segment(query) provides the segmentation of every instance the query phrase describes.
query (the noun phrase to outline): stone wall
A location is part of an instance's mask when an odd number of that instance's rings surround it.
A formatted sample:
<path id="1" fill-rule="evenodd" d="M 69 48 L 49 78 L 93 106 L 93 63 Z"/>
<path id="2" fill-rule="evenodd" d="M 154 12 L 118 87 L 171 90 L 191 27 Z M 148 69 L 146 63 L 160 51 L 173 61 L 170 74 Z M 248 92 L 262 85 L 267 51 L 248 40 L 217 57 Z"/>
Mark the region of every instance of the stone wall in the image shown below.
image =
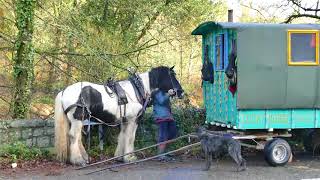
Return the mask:
<path id="1" fill-rule="evenodd" d="M 43 148 L 53 147 L 54 145 L 54 121 L 52 120 L 45 120 L 36 119 L 32 120 L 0 120 L 0 147 L 2 144 L 11 143 L 17 141 L 21 141 L 26 143 L 29 146 L 31 146 Z"/>

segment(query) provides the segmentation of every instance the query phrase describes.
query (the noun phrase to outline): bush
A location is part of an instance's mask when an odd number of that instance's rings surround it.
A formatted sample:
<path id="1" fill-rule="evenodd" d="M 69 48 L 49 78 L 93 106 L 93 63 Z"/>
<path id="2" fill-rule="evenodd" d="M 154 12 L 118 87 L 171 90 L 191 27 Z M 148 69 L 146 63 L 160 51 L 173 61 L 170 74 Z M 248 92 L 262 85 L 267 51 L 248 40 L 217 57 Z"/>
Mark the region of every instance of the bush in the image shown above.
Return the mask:
<path id="1" fill-rule="evenodd" d="M 16 143 L 2 145 L 0 148 L 0 158 L 9 159 L 13 162 L 17 161 L 18 160 L 31 160 L 43 158 L 48 158 L 49 156 L 49 151 L 42 149 L 32 147 L 28 147 L 25 143 L 21 142 L 14 142 Z"/>
<path id="2" fill-rule="evenodd" d="M 195 129 L 204 123 L 205 119 L 205 115 L 203 110 L 194 107 L 189 105 L 181 105 L 173 104 L 173 111 L 174 119 L 176 120 L 178 132 L 178 136 L 180 136 L 195 132 Z M 157 143 L 157 132 L 158 128 L 152 116 L 152 108 L 149 108 L 145 115 L 143 119 L 139 124 L 137 132 L 135 144 L 135 148 L 137 149 L 152 145 Z M 188 144 L 188 139 L 184 139 L 176 142 L 169 146 L 169 149 L 176 149 Z M 148 153 L 155 153 L 156 147 L 146 152 Z"/>

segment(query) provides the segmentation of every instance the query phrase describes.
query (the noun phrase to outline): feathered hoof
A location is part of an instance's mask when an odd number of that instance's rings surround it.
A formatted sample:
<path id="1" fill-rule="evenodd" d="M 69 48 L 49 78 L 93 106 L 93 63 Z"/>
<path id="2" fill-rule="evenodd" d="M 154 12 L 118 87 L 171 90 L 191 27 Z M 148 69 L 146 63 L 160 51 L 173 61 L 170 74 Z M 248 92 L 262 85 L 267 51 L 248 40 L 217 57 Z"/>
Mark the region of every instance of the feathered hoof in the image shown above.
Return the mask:
<path id="1" fill-rule="evenodd" d="M 128 156 L 124 156 L 123 160 L 125 163 L 137 161 L 138 158 L 134 155 L 126 155 Z"/>
<path id="2" fill-rule="evenodd" d="M 83 157 L 82 159 L 82 155 L 81 157 L 71 159 L 70 162 L 72 165 L 79 166 L 85 166 L 90 163 L 89 162 L 89 161 L 84 159 Z"/>

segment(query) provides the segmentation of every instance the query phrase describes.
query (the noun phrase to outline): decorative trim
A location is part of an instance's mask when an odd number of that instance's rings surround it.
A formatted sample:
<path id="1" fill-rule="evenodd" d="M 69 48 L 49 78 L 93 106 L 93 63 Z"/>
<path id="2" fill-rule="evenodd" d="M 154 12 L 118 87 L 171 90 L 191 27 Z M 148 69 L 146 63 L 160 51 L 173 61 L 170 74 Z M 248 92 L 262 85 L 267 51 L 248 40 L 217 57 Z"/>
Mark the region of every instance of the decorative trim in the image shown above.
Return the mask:
<path id="1" fill-rule="evenodd" d="M 319 31 L 317 30 L 303 30 L 289 29 L 287 33 L 287 59 L 288 65 L 293 66 L 312 66 L 319 65 Z M 316 60 L 315 62 L 311 62 L 310 60 L 305 60 L 302 62 L 292 62 L 291 59 L 291 34 L 300 34 L 298 33 L 309 34 L 315 34 L 316 36 L 315 48 L 316 52 L 315 56 Z"/>

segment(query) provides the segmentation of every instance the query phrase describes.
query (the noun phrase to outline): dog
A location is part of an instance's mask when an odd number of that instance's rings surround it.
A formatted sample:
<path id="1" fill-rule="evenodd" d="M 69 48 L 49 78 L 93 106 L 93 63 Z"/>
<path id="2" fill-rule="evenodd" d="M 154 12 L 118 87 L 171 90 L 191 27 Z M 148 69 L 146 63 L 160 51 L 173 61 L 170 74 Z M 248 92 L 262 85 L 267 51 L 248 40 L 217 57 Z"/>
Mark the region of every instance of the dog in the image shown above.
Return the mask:
<path id="1" fill-rule="evenodd" d="M 229 154 L 232 158 L 237 164 L 237 172 L 246 170 L 246 163 L 245 159 L 242 158 L 241 153 L 241 146 L 239 141 L 234 139 L 230 137 L 221 136 L 217 134 L 212 134 L 207 132 L 204 127 L 200 127 L 197 131 L 197 135 L 200 140 L 202 149 L 203 150 L 205 154 L 206 164 L 205 168 L 202 170 L 208 171 L 210 168 L 212 159 L 212 155 L 215 158 L 219 158 L 227 154 Z"/>

